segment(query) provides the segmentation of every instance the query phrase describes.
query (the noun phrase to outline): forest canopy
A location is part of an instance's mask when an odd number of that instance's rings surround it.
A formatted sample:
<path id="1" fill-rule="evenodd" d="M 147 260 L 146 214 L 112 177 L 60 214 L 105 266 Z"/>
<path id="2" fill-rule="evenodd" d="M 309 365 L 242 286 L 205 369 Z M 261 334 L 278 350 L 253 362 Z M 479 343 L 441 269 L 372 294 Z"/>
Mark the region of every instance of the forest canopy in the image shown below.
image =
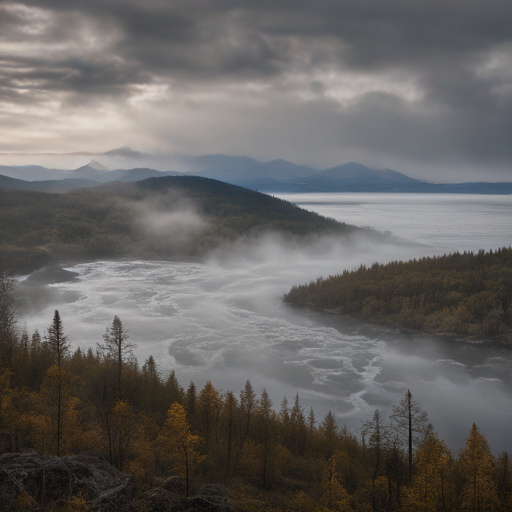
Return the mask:
<path id="1" fill-rule="evenodd" d="M 473 338 L 512 340 L 512 248 L 503 248 L 496 251 L 463 252 L 436 257 L 426 257 L 406 262 L 397 261 L 384 265 L 376 263 L 369 267 L 362 265 L 359 269 L 319 279 L 308 284 L 295 286 L 284 297 L 285 302 L 314 309 L 333 310 L 340 314 L 349 315 L 364 321 L 417 332 Z"/>
<path id="2" fill-rule="evenodd" d="M 179 176 L 175 177 L 152 178 L 134 183 L 112 183 L 62 194 L 6 190 L 0 189 L 0 268 L 11 273 L 27 273 L 45 266 L 95 259 L 125 257 L 186 259 L 203 257 L 211 250 L 233 241 L 250 237 L 266 232 L 274 232 L 286 237 L 305 237 L 323 234 L 343 235 L 359 229 L 299 208 L 286 201 L 261 193 L 207 178 Z"/>

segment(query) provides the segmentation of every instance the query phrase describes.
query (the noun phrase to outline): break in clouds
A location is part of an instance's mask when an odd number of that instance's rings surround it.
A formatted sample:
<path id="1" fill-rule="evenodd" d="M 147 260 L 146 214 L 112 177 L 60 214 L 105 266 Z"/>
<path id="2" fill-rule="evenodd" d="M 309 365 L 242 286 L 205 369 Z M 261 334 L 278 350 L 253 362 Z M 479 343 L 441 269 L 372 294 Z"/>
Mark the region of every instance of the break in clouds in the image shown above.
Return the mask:
<path id="1" fill-rule="evenodd" d="M 369 165 L 391 167 L 419 178 L 509 180 L 512 155 L 508 137 L 512 130 L 512 7 L 505 1 L 450 0 L 425 2 L 360 0 L 322 1 L 233 2 L 228 0 L 163 2 L 134 0 L 126 1 L 28 0 L 24 2 L 3 2 L 0 6 L 0 152 L 102 152 L 124 144 L 162 156 L 173 153 L 214 153 L 245 154 L 260 159 L 285 158 L 296 162 L 327 167 L 353 160 Z"/>

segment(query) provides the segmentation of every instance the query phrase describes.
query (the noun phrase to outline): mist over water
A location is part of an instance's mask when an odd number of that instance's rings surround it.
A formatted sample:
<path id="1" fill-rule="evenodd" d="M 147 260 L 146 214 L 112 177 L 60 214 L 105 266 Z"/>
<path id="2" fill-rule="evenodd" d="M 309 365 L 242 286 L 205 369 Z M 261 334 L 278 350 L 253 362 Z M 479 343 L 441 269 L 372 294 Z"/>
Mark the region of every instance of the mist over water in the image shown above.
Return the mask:
<path id="1" fill-rule="evenodd" d="M 425 408 L 435 428 L 452 449 L 459 449 L 475 421 L 495 452 L 512 449 L 509 433 L 512 417 L 512 353 L 500 346 L 463 343 L 420 336 L 409 336 L 352 322 L 332 315 L 299 310 L 284 304 L 281 299 L 291 286 L 365 264 L 432 255 L 458 249 L 498 248 L 508 234 L 499 231 L 503 218 L 512 214 L 510 197 L 498 201 L 493 197 L 448 201 L 444 197 L 412 197 L 420 206 L 416 215 L 407 197 L 396 201 L 375 194 L 365 199 L 346 195 L 336 200 L 331 194 L 327 205 L 315 195 L 299 196 L 305 207 L 356 225 L 371 225 L 405 237 L 416 221 L 422 228 L 409 238 L 416 242 L 430 241 L 430 246 L 381 244 L 359 236 L 339 243 L 331 239 L 319 239 L 313 247 L 290 246 L 272 235 L 216 254 L 205 264 L 126 260 L 106 261 L 77 265 L 69 269 L 80 274 L 76 280 L 40 288 L 26 284 L 24 290 L 26 314 L 22 321 L 30 332 L 37 327 L 42 331 L 50 324 L 54 309 L 58 308 L 73 344 L 88 347 L 102 341 L 102 333 L 118 314 L 138 346 L 136 353 L 141 363 L 152 353 L 164 374 L 174 368 L 182 385 L 186 387 L 191 379 L 200 387 L 210 378 L 217 389 L 239 391 L 249 378 L 259 394 L 265 386 L 278 409 L 284 394 L 291 401 L 298 390 L 304 407 L 314 406 L 319 421 L 330 408 L 339 422 L 355 429 L 378 408 L 387 415 L 392 404 L 400 401 L 408 387 Z M 489 232 L 488 225 L 495 226 L 488 245 L 482 244 Z M 427 213 L 442 204 L 442 215 Z M 459 233 L 458 242 L 447 232 Z"/>

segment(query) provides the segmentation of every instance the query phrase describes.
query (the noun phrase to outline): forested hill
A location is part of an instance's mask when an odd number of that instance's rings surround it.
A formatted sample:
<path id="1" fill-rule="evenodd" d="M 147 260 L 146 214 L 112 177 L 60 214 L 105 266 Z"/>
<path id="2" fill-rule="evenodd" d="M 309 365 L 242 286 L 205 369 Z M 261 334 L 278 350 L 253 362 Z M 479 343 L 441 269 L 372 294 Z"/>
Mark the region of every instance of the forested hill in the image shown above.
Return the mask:
<path id="1" fill-rule="evenodd" d="M 333 310 L 366 321 L 425 333 L 512 341 L 512 248 L 504 248 L 494 252 L 460 253 L 405 262 L 393 262 L 386 265 L 375 264 L 369 268 L 361 266 L 358 270 L 320 279 L 307 285 L 295 286 L 284 298 L 285 302 L 308 307 Z"/>
<path id="2" fill-rule="evenodd" d="M 132 257 L 151 258 L 196 258 L 206 255 L 210 250 L 240 238 L 253 236 L 266 231 L 277 232 L 286 236 L 305 236 L 324 233 L 345 234 L 358 229 L 299 208 L 291 203 L 261 193 L 207 178 L 179 176 L 147 179 L 136 183 L 112 183 L 62 194 L 58 194 L 0 189 L 0 269 L 15 273 L 29 272 L 45 266 L 101 258 Z"/>

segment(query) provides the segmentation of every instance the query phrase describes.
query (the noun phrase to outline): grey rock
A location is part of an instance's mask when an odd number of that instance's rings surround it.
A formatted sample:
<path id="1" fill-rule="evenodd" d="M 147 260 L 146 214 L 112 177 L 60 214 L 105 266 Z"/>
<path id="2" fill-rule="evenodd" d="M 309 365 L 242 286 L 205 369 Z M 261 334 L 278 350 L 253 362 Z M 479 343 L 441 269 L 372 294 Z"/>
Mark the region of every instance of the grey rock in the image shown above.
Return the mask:
<path id="1" fill-rule="evenodd" d="M 127 507 L 134 494 L 135 490 L 131 477 L 120 472 L 112 466 L 99 454 L 95 452 L 84 452 L 76 456 L 64 457 L 43 457 L 34 452 L 18 453 L 0 455 L 0 502 L 6 506 L 16 499 L 19 495 L 24 494 L 29 496 L 41 505 L 47 506 L 56 503 L 61 503 L 75 496 L 82 495 L 89 504 L 92 510 L 104 511 L 115 510 L 122 510 Z"/>

